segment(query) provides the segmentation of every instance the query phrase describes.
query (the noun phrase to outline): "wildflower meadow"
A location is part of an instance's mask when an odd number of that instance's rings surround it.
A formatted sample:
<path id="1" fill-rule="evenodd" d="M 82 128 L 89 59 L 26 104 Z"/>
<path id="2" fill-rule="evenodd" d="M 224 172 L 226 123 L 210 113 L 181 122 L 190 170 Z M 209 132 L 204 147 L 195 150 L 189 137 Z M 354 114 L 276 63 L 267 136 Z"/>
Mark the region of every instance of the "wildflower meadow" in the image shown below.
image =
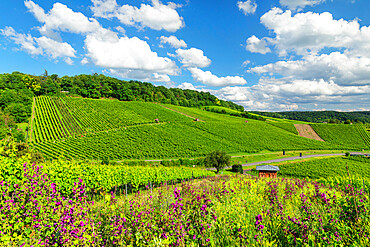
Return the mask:
<path id="1" fill-rule="evenodd" d="M 370 223 L 369 204 L 369 193 L 360 186 L 349 183 L 339 183 L 335 185 L 325 180 L 319 182 L 302 179 L 263 179 L 242 175 L 222 175 L 205 178 L 201 180 L 192 179 L 174 183 L 163 183 L 140 189 L 129 194 L 115 194 L 113 189 L 93 198 L 87 191 L 86 183 L 80 178 L 75 181 L 72 191 L 68 194 L 63 193 L 40 165 L 24 163 L 20 180 L 16 182 L 0 181 L 0 246 L 7 246 L 369 246 Z"/>

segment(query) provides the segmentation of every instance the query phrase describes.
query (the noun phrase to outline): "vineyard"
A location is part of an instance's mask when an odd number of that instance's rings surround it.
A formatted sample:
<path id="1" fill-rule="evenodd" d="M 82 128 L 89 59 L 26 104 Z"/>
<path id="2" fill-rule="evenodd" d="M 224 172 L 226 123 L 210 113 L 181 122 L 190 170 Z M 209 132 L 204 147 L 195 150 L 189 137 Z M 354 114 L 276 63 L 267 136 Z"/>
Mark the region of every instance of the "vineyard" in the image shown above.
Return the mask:
<path id="1" fill-rule="evenodd" d="M 275 151 L 288 150 L 318 150 L 343 149 L 357 149 L 367 147 L 357 130 L 352 126 L 342 126 L 344 131 L 338 130 L 340 137 L 333 137 L 335 141 L 321 142 L 300 137 L 295 134 L 293 123 L 271 123 L 232 116 L 210 112 L 201 109 L 167 105 L 166 108 L 158 104 L 139 102 L 123 102 L 115 100 L 100 100 L 66 97 L 54 97 L 42 96 L 35 99 L 35 112 L 29 142 L 32 146 L 44 154 L 45 158 L 90 159 L 104 159 L 113 160 L 136 159 L 158 159 L 180 157 L 196 157 L 203 156 L 214 150 L 223 150 L 229 153 L 244 152 L 253 153 L 265 150 Z M 202 120 L 198 122 L 192 118 L 198 118 Z M 154 120 L 158 119 L 158 123 Z"/>
<path id="2" fill-rule="evenodd" d="M 129 126 L 154 123 L 156 118 L 163 122 L 178 121 L 190 121 L 184 116 L 173 112 L 153 103 L 133 102 L 123 102 L 115 100 L 97 100 L 80 98 L 39 96 L 35 99 L 35 116 L 33 128 L 34 130 L 31 136 L 30 142 L 39 143 L 45 141 L 54 141 L 76 136 L 80 137 L 88 133 L 95 133 L 110 130 L 122 129 Z"/>
<path id="3" fill-rule="evenodd" d="M 74 185 L 80 178 L 84 180 L 86 186 L 91 194 L 98 194 L 101 192 L 108 192 L 113 190 L 117 193 L 117 188 L 122 189 L 124 185 L 128 185 L 131 190 L 136 191 L 141 187 L 151 184 L 159 185 L 166 182 L 174 182 L 210 176 L 214 176 L 214 172 L 199 168 L 179 167 L 147 166 L 107 165 L 98 164 L 83 162 L 74 162 L 56 160 L 42 164 L 41 171 L 47 173 L 49 177 L 56 183 L 64 195 L 70 195 Z M 24 164 L 20 162 L 15 163 L 9 160 L 4 159 L 0 159 L 0 181 L 7 181 L 16 184 L 21 183 L 23 174 Z"/>
<path id="4" fill-rule="evenodd" d="M 281 122 L 269 121 L 268 123 L 276 127 L 278 127 L 285 130 L 297 135 L 298 135 L 298 132 L 294 125 L 294 123 L 287 123 Z"/>
<path id="5" fill-rule="evenodd" d="M 317 179 L 321 178 L 346 177 L 350 179 L 348 176 L 347 165 L 351 176 L 355 176 L 365 178 L 370 178 L 370 159 L 358 157 L 326 157 L 317 159 L 302 161 L 297 161 L 279 165 L 280 170 L 278 176 L 285 177 L 306 178 Z"/>
<path id="6" fill-rule="evenodd" d="M 319 136 L 327 142 L 333 145 L 337 146 L 338 149 L 368 149 L 369 147 L 362 135 L 361 132 L 356 125 L 334 124 L 310 124 Z"/>
<path id="7" fill-rule="evenodd" d="M 362 138 L 369 147 L 370 147 L 370 134 L 367 130 L 363 124 L 355 124 L 356 129 L 357 129 L 360 134 Z"/>

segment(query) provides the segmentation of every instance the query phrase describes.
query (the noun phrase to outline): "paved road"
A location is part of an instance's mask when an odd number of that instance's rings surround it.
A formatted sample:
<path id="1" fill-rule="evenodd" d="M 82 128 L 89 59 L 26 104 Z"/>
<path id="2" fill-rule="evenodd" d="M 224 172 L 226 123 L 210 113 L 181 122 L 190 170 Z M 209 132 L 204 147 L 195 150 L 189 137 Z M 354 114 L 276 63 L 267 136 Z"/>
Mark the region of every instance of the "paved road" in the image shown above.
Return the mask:
<path id="1" fill-rule="evenodd" d="M 344 153 L 336 153 L 332 154 L 324 154 L 306 155 L 301 156 L 303 157 L 297 156 L 290 157 L 284 158 L 271 160 L 256 162 L 244 164 L 242 164 L 243 167 L 254 166 L 254 165 L 267 164 L 277 162 L 288 161 L 302 159 L 316 157 L 336 156 L 342 156 L 346 154 Z M 215 168 L 209 168 L 209 170 L 215 170 Z M 229 169 L 233 167 L 227 167 L 224 169 Z"/>
<path id="2" fill-rule="evenodd" d="M 271 160 L 256 162 L 244 164 L 241 165 L 243 166 L 252 166 L 261 164 L 265 164 L 277 162 L 288 161 L 302 159 L 316 157 L 336 156 L 343 156 L 346 154 L 344 153 L 338 153 L 334 154 L 324 154 L 306 155 L 301 156 L 303 157 L 297 156 L 290 157 L 284 158 Z"/>

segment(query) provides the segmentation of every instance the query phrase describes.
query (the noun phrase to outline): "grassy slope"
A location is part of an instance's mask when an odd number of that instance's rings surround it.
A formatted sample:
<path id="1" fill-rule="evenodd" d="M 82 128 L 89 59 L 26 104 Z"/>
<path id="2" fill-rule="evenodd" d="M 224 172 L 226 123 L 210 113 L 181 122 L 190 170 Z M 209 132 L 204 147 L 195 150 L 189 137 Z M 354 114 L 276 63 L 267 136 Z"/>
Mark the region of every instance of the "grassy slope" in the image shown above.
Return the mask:
<path id="1" fill-rule="evenodd" d="M 108 100 L 98 100 L 75 98 L 63 99 L 65 107 L 81 129 L 82 133 L 73 134 L 73 128 L 71 128 L 69 136 L 57 134 L 64 129 L 59 127 L 57 120 L 67 118 L 56 103 L 43 108 L 46 113 L 42 111 L 35 117 L 39 123 L 43 122 L 46 127 L 36 126 L 36 134 L 46 130 L 49 136 L 41 136 L 38 143 L 33 145 L 49 157 L 55 157 L 62 156 L 79 159 L 89 158 L 100 159 L 104 157 L 112 160 L 133 159 L 151 159 L 179 157 L 195 157 L 202 156 L 213 150 L 220 149 L 230 153 L 245 152 L 251 153 L 266 150 L 275 151 L 284 150 L 302 150 L 333 149 L 332 145 L 300 137 L 281 128 L 273 126 L 263 121 L 250 120 L 246 124 L 244 118 L 236 117 L 204 111 L 199 109 L 167 105 L 172 109 L 202 120 L 204 121 L 198 122 L 177 112 L 167 109 L 157 104 L 137 102 L 123 102 Z M 53 118 L 51 112 L 57 112 L 61 116 Z M 60 120 L 66 129 L 69 122 Z M 153 124 L 155 118 L 160 119 L 160 124 Z M 53 99 L 48 99 L 49 103 Z"/>

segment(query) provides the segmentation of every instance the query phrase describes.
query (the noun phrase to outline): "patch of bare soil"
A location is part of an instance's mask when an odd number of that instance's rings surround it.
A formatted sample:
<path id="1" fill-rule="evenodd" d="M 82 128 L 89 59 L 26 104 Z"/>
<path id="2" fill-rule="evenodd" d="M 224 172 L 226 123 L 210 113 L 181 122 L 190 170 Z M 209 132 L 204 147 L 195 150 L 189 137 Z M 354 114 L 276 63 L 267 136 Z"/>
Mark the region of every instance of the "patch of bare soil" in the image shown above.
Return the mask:
<path id="1" fill-rule="evenodd" d="M 294 124 L 298 132 L 299 136 L 308 138 L 320 141 L 324 141 L 314 130 L 309 124 Z"/>

